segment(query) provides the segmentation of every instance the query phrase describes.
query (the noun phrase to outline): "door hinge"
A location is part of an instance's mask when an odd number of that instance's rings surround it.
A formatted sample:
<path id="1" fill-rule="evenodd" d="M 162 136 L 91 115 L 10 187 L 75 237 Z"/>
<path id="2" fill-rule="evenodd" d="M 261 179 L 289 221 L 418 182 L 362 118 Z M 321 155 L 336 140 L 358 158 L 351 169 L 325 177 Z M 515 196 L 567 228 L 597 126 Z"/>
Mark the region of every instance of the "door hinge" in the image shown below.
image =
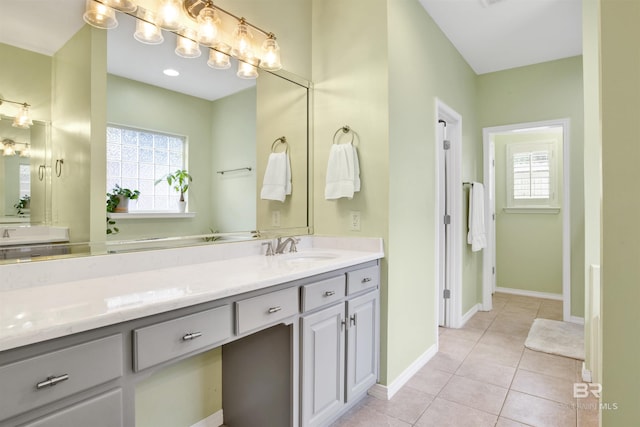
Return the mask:
<path id="1" fill-rule="evenodd" d="M 446 225 L 450 225 L 451 221 L 451 216 L 447 214 L 445 215 L 444 216 L 444 224 Z"/>
<path id="2" fill-rule="evenodd" d="M 450 140 L 443 140 L 443 149 L 445 150 L 449 150 L 451 148 L 451 144 Z"/>
<path id="3" fill-rule="evenodd" d="M 496 266 L 492 267 L 492 274 L 495 275 L 495 267 Z"/>
<path id="4" fill-rule="evenodd" d="M 492 166 L 496 167 L 495 166 L 495 159 L 492 159 Z"/>
<path id="5" fill-rule="evenodd" d="M 495 221 L 495 213 L 493 213 L 492 216 L 493 221 Z"/>
<path id="6" fill-rule="evenodd" d="M 450 289 L 447 289 L 443 290 L 443 298 L 446 299 L 450 299 L 451 295 L 451 293 Z"/>

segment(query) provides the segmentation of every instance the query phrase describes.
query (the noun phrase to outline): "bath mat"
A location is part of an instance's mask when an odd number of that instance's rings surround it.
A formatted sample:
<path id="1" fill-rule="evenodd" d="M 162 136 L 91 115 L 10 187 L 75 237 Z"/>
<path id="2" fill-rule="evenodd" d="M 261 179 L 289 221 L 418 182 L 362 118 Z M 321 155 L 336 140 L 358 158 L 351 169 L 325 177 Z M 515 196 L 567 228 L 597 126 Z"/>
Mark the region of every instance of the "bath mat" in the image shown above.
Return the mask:
<path id="1" fill-rule="evenodd" d="M 581 360 L 585 360 L 584 339 L 584 329 L 583 325 L 560 321 L 537 318 L 532 325 L 525 343 L 525 347 L 533 350 Z"/>

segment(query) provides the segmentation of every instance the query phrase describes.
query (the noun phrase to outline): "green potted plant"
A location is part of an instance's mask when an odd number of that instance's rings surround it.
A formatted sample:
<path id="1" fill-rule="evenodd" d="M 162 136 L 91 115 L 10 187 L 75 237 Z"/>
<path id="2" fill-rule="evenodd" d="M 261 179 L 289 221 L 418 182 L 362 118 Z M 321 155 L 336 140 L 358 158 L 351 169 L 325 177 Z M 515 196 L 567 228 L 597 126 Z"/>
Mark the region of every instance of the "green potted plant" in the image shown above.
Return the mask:
<path id="1" fill-rule="evenodd" d="M 185 212 L 186 206 L 186 202 L 184 196 L 189 189 L 190 183 L 193 179 L 186 169 L 182 170 L 177 170 L 173 173 L 168 174 L 161 178 L 156 181 L 156 186 L 159 182 L 166 181 L 172 189 L 180 193 L 180 196 L 178 204 L 178 208 L 179 212 Z"/>
<path id="2" fill-rule="evenodd" d="M 14 206 L 17 210 L 17 214 L 20 215 L 24 214 L 24 210 L 29 209 L 30 209 L 30 195 L 24 195 L 19 199 L 18 203 L 14 204 Z"/>
<path id="3" fill-rule="evenodd" d="M 140 194 L 139 190 L 132 190 L 125 188 L 123 188 L 116 184 L 111 192 L 106 192 L 106 208 L 107 212 L 116 213 L 124 213 L 128 212 L 128 208 L 129 200 L 133 200 L 138 199 Z"/>

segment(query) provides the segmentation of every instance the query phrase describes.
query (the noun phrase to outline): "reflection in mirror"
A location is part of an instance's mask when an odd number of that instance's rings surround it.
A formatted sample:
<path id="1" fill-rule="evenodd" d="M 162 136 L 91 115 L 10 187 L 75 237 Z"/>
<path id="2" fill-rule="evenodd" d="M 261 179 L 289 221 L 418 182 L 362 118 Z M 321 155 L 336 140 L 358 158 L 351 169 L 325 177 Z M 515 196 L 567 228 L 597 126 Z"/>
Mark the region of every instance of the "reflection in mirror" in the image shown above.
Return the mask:
<path id="1" fill-rule="evenodd" d="M 133 38 L 133 21 L 119 12 L 120 32 L 98 30 L 82 23 L 85 0 L 64 0 L 39 4 L 40 12 L 36 17 L 23 0 L 3 0 L 0 41 L 0 56 L 7 59 L 0 68 L 0 96 L 28 101 L 35 124 L 31 127 L 30 190 L 31 194 L 30 221 L 69 228 L 69 239 L 80 249 L 83 242 L 90 242 L 93 249 L 105 241 L 105 192 L 108 188 L 107 166 L 111 161 L 123 163 L 123 159 L 107 158 L 107 125 L 111 124 L 185 137 L 184 165 L 194 178 L 188 193 L 188 215 L 129 216 L 117 219 L 121 233 L 114 239 L 166 238 L 165 247 L 205 241 L 184 236 L 199 236 L 216 231 L 222 234 L 272 229 L 281 234 L 299 233 L 308 228 L 307 196 L 308 82 L 281 71 L 278 76 L 262 71 L 256 82 L 235 77 L 234 63 L 229 74 L 208 67 L 206 49 L 199 59 L 184 59 L 175 55 L 173 36 L 165 30 L 165 44 L 157 46 L 142 45 Z M 290 144 L 293 191 L 284 203 L 260 200 L 258 196 L 271 143 L 280 136 L 286 136 Z M 164 68 L 150 68 L 153 59 L 142 58 L 140 49 L 149 55 L 164 49 L 171 61 L 189 65 L 176 80 L 161 73 Z M 0 186 L 0 216 L 10 215 L 16 197 L 6 185 L 3 162 Z M 154 183 L 161 174 L 177 165 L 153 165 L 153 174 L 143 175 L 139 164 L 137 174 L 147 180 L 140 189 L 152 187 L 159 192 L 170 191 Z M 12 122 L 3 118 L 17 114 L 7 106 L 1 105 L 2 124 Z M 155 80 L 151 82 L 130 73 L 140 64 L 148 67 L 137 71 Z M 46 174 L 42 189 L 33 188 L 40 172 Z M 191 91 L 173 85 L 179 79 L 191 83 Z M 52 172 L 57 161 L 63 166 L 60 176 Z M 34 131 L 42 138 L 37 150 Z M 140 204 L 139 210 L 147 210 L 147 205 Z M 165 205 L 165 213 L 175 208 Z"/>
<path id="2" fill-rule="evenodd" d="M 47 193 L 48 172 L 44 163 L 44 158 L 48 137 L 48 124 L 40 121 L 35 121 L 31 127 L 26 129 L 13 127 L 12 122 L 13 118 L 2 115 L 0 119 L 0 170 L 0 224 L 7 223 L 37 224 L 46 222 L 46 213 L 45 208 L 47 200 L 50 196 Z"/>

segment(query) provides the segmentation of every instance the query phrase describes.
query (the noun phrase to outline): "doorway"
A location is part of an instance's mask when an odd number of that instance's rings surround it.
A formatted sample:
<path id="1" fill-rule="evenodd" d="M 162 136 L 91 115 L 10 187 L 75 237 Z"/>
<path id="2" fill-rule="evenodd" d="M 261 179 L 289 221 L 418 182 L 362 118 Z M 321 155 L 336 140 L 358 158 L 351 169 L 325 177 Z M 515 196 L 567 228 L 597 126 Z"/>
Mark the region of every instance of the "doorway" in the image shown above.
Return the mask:
<path id="1" fill-rule="evenodd" d="M 485 193 L 485 210 L 487 241 L 483 263 L 483 310 L 490 310 L 492 295 L 497 290 L 518 294 L 563 300 L 563 319 L 570 322 L 570 192 L 569 119 L 557 119 L 548 121 L 523 123 L 483 129 L 483 145 Z M 500 256 L 500 250 L 511 257 L 513 270 L 525 276 L 527 267 L 535 268 L 529 260 L 554 255 L 557 279 L 551 280 L 548 275 L 540 278 L 539 283 L 531 287 L 521 283 L 511 286 L 514 282 L 508 268 L 501 270 L 500 265 L 505 266 L 504 255 Z M 527 218 L 534 220 L 527 227 L 530 236 L 534 236 L 532 242 L 522 238 L 516 247 L 523 248 L 519 268 L 517 255 L 506 246 L 504 236 L 512 236 L 505 227 L 515 227 Z M 556 232 L 551 234 L 557 241 L 556 245 L 542 238 L 544 230 L 535 228 L 554 221 L 558 223 Z M 544 287 L 552 282 L 561 281 L 560 289 Z M 526 250 L 535 250 L 540 256 L 526 256 Z"/>
<path id="2" fill-rule="evenodd" d="M 462 258 L 462 188 L 461 169 L 462 149 L 461 145 L 462 137 L 462 119 L 461 115 L 441 101 L 436 98 L 436 194 L 436 228 L 437 232 L 436 245 L 436 278 L 438 285 L 436 289 L 436 295 L 438 319 L 438 326 L 457 328 L 461 326 Z"/>

